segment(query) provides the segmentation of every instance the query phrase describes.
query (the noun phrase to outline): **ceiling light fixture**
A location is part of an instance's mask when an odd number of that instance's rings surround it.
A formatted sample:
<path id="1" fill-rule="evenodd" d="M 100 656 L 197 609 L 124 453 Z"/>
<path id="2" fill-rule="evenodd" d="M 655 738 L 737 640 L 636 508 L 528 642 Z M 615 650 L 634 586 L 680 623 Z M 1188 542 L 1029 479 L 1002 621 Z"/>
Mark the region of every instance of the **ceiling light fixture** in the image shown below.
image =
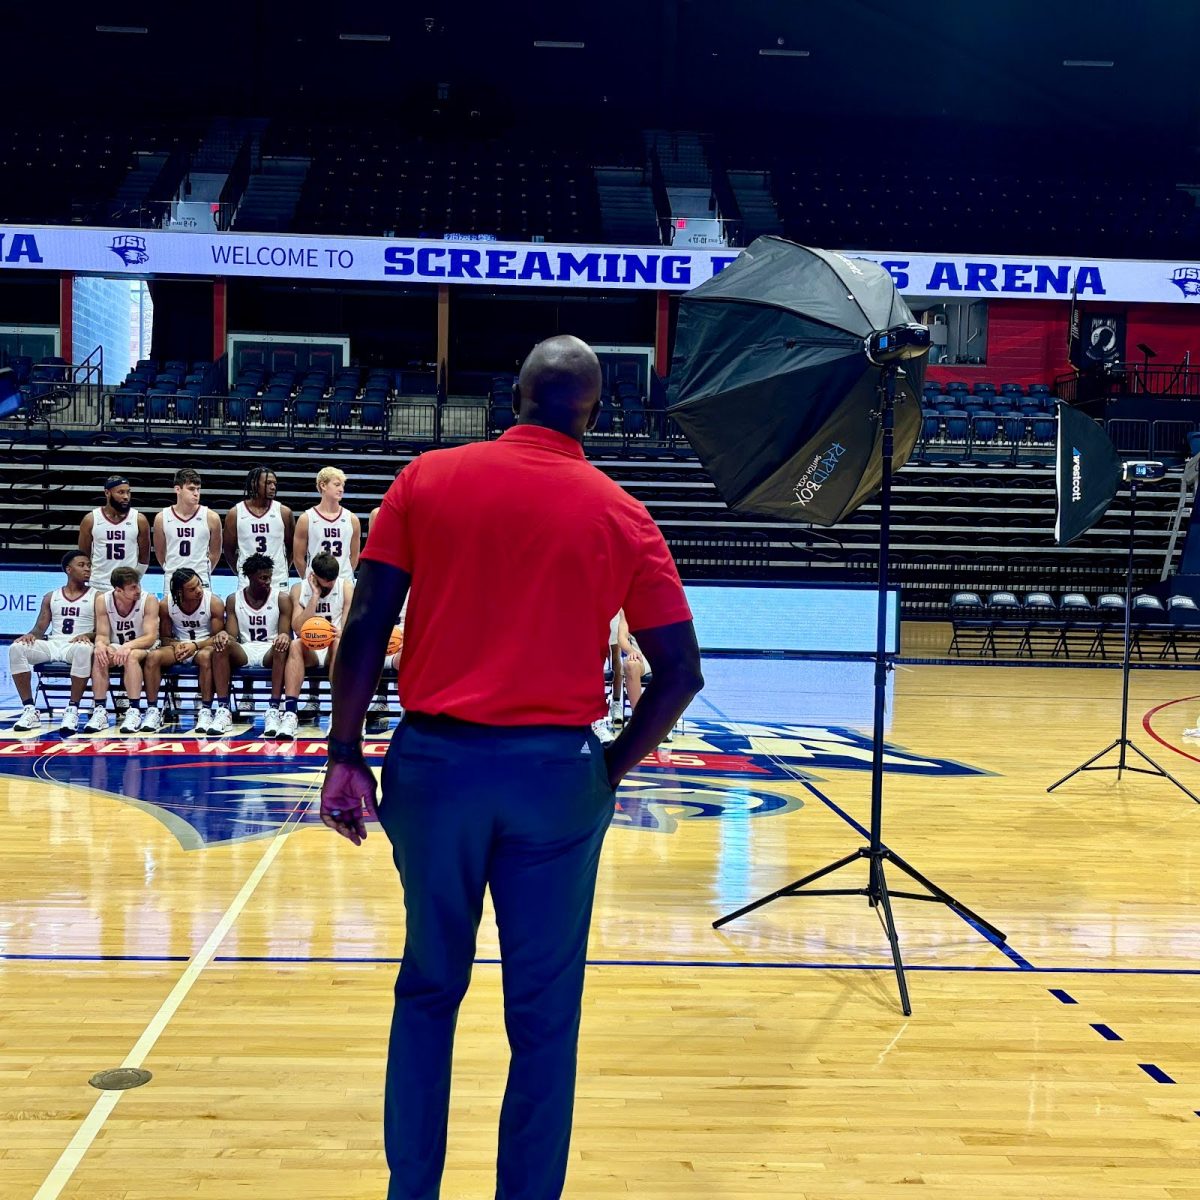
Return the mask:
<path id="1" fill-rule="evenodd" d="M 1070 59 L 1062 61 L 1062 66 L 1070 68 L 1110 68 L 1114 67 L 1114 61 L 1110 60 L 1077 60 Z"/>
<path id="2" fill-rule="evenodd" d="M 760 48 L 758 52 L 759 56 L 768 57 L 784 57 L 805 58 L 810 57 L 810 52 L 806 50 L 796 50 L 771 47 L 769 48 Z"/>
<path id="3" fill-rule="evenodd" d="M 97 25 L 95 28 L 96 32 L 104 33 L 145 35 L 149 32 L 148 27 L 142 26 L 102 25 Z"/>
<path id="4" fill-rule="evenodd" d="M 538 40 L 534 40 L 533 45 L 536 48 L 565 49 L 576 49 L 581 50 L 585 48 L 585 43 L 580 41 Z"/>
<path id="5" fill-rule="evenodd" d="M 386 43 L 390 43 L 391 39 L 390 35 L 386 34 L 369 34 L 347 33 L 340 33 L 338 36 L 340 41 L 353 42 Z"/>

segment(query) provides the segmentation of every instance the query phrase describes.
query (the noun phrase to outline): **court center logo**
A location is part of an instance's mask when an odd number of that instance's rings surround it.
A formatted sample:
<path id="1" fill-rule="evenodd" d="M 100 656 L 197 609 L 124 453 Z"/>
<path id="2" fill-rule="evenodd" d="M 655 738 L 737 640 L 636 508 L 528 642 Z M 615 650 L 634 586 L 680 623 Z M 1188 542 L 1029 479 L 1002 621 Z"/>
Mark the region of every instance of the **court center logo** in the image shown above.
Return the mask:
<path id="1" fill-rule="evenodd" d="M 144 236 L 128 234 L 115 236 L 109 248 L 115 254 L 120 258 L 125 266 L 141 265 L 149 261 L 149 256 L 146 246 L 146 240 Z"/>
<path id="2" fill-rule="evenodd" d="M 1184 297 L 1191 299 L 1200 296 L 1200 267 L 1193 266 L 1176 268 L 1171 277 L 1171 282 L 1180 289 Z"/>
<path id="3" fill-rule="evenodd" d="M 317 739 L 280 743 L 236 738 L 211 741 L 166 735 L 156 739 L 97 737 L 12 739 L 0 742 L 0 773 L 103 793 L 150 814 L 167 826 L 186 850 L 273 836 L 284 824 L 320 825 L 315 799 L 325 767 L 325 742 Z M 808 782 L 819 782 L 832 770 L 870 771 L 872 740 L 852 729 L 767 723 L 740 724 L 714 720 L 688 720 L 685 732 L 644 760 L 620 787 L 613 828 L 666 834 L 715 821 L 741 822 L 790 813 L 804 807 Z M 885 769 L 891 773 L 940 777 L 984 774 L 980 769 L 950 760 L 921 756 L 890 744 L 885 747 Z M 388 741 L 367 742 L 366 755 L 382 764 Z"/>

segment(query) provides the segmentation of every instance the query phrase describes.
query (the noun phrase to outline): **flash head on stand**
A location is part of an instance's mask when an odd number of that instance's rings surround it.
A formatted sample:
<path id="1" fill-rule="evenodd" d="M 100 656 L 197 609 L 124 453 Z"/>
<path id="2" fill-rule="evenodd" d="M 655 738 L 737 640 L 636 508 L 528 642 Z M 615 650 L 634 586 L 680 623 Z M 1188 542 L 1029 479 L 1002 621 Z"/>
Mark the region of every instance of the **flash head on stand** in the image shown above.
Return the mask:
<path id="1" fill-rule="evenodd" d="M 869 334 L 864 341 L 864 347 L 868 360 L 879 367 L 892 362 L 921 357 L 930 350 L 930 335 L 928 327 L 919 322 L 897 324 L 886 330 L 877 330 Z"/>
<path id="2" fill-rule="evenodd" d="M 1156 461 L 1124 461 L 1121 465 L 1121 477 L 1124 482 L 1146 482 L 1159 480 L 1165 477 L 1166 468 L 1164 463 Z"/>

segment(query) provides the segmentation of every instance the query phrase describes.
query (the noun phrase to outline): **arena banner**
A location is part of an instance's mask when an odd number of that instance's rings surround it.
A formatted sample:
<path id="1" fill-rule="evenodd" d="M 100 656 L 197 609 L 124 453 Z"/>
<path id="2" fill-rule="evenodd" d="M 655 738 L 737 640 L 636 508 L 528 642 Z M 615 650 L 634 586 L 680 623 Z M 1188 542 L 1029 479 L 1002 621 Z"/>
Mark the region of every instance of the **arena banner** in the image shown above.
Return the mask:
<path id="1" fill-rule="evenodd" d="M 686 291 L 712 277 L 737 259 L 737 248 L 595 246 L 301 235 L 250 234 L 0 225 L 0 271 L 9 269 L 112 276 L 254 277 L 296 280 L 541 287 L 567 289 Z M 882 264 L 905 297 L 1038 300 L 1079 298 L 1120 302 L 1200 303 L 1200 262 L 1061 259 L 982 255 L 945 255 L 855 250 L 842 253 Z"/>

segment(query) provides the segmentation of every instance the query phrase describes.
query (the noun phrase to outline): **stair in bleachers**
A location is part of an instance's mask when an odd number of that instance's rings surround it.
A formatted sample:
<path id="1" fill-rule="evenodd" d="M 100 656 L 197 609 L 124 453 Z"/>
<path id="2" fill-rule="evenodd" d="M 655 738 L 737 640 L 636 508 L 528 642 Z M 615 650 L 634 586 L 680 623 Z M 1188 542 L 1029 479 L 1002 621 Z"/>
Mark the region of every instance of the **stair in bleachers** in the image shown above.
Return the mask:
<path id="1" fill-rule="evenodd" d="M 648 169 L 639 167 L 597 167 L 595 173 L 597 190 L 599 198 L 602 236 L 605 242 L 620 245 L 653 245 L 659 242 L 658 214 L 655 207 Z"/>
<path id="2" fill-rule="evenodd" d="M 232 226 L 235 230 L 263 232 L 286 231 L 291 228 L 311 161 L 307 158 L 264 157 L 260 169 L 251 174 Z"/>
<path id="3" fill-rule="evenodd" d="M 784 226 L 771 191 L 769 173 L 762 171 L 743 171 L 731 170 L 726 174 L 742 219 L 742 243 L 748 245 L 757 237 L 767 235 L 783 235 Z"/>

